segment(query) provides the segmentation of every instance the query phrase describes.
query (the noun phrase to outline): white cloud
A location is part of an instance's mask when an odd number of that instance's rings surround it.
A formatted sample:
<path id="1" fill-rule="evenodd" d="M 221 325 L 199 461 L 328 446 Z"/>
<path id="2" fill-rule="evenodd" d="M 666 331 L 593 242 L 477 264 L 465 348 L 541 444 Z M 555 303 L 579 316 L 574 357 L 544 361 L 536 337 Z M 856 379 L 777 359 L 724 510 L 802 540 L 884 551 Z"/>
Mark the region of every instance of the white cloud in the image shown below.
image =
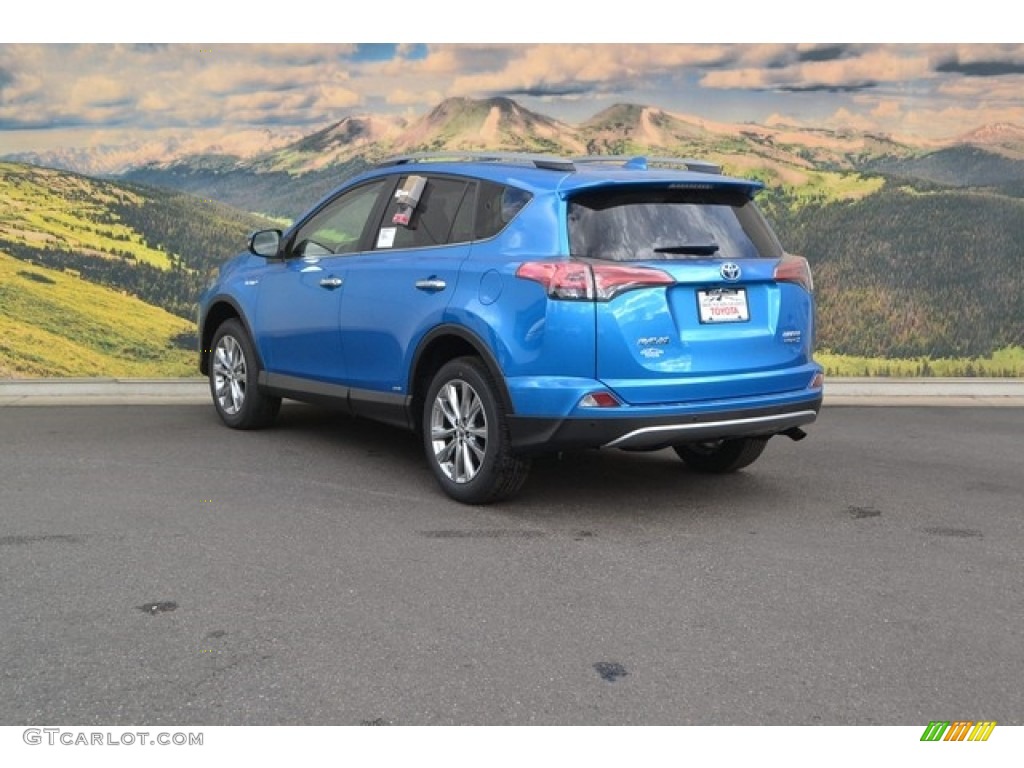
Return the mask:
<path id="1" fill-rule="evenodd" d="M 80 108 L 116 104 L 129 98 L 130 92 L 126 84 L 107 75 L 90 75 L 74 80 L 70 87 L 65 108 L 72 111 Z"/>
<path id="2" fill-rule="evenodd" d="M 874 108 L 870 110 L 870 114 L 878 120 L 894 120 L 899 119 L 903 112 L 904 107 L 901 101 L 893 99 L 880 99 Z"/>
<path id="3" fill-rule="evenodd" d="M 718 69 L 707 72 L 699 83 L 707 88 L 771 90 L 853 89 L 875 84 L 900 82 L 929 77 L 931 73 L 931 62 L 926 54 L 890 49 L 875 49 L 860 52 L 851 57 L 820 61 L 803 61 L 772 68 L 760 68 Z"/>
<path id="4" fill-rule="evenodd" d="M 844 107 L 839 109 L 830 117 L 825 120 L 823 126 L 840 130 L 873 131 L 878 129 L 878 123 L 863 113 L 857 112 L 853 112 Z"/>
<path id="5" fill-rule="evenodd" d="M 734 54 L 733 47 L 725 45 L 541 45 L 525 46 L 498 71 L 466 73 L 456 77 L 451 89 L 454 95 L 478 95 L 500 92 L 557 91 L 561 88 L 585 87 L 600 90 L 621 90 L 637 86 L 652 77 L 682 74 L 689 69 L 712 65 Z"/>
<path id="6" fill-rule="evenodd" d="M 936 87 L 936 94 L 962 102 L 978 102 L 988 104 L 1002 104 L 1008 107 L 1014 105 L 1024 109 L 1024 75 L 997 77 L 974 77 L 960 78 L 943 82 Z"/>
<path id="7" fill-rule="evenodd" d="M 235 134 L 268 127 L 309 132 L 354 111 L 419 113 L 448 96 L 482 96 L 502 93 L 546 102 L 542 110 L 560 119 L 571 99 L 642 101 L 673 110 L 685 109 L 709 120 L 859 125 L 889 132 L 961 133 L 993 118 L 1022 124 L 1022 75 L 1013 71 L 1024 63 L 1024 45 L 922 45 L 700 44 L 430 44 L 421 59 L 419 46 L 399 45 L 393 59 L 359 62 L 354 45 L 209 45 L 196 43 L 138 48 L 126 45 L 0 45 L 0 131 L 26 125 L 69 126 L 91 124 L 106 131 L 116 122 L 137 137 L 159 135 L 165 130 Z M 809 96 L 786 92 L 800 89 L 821 90 Z"/>
<path id="8" fill-rule="evenodd" d="M 304 124 L 334 120 L 340 112 L 364 102 L 364 95 L 353 86 L 343 57 L 355 50 L 351 45 L 312 46 L 308 45 L 245 46 L 184 44 L 141 48 L 123 45 L 38 45 L 0 46 L 0 128 L 28 124 L 102 124 L 130 119 L 142 132 L 165 126 L 200 126 L 218 124 L 229 127 L 285 122 Z"/>
<path id="9" fill-rule="evenodd" d="M 317 86 L 317 97 L 314 103 L 316 108 L 328 113 L 356 106 L 363 103 L 363 97 L 358 93 L 348 88 L 329 83 Z"/>
<path id="10" fill-rule="evenodd" d="M 979 126 L 997 123 L 1011 123 L 1024 126 L 1024 107 L 1005 107 L 981 108 L 971 105 L 953 106 L 940 109 L 907 109 L 900 117 L 895 129 L 903 133 L 934 137 L 954 137 L 966 133 Z"/>
<path id="11" fill-rule="evenodd" d="M 440 91 L 430 89 L 426 90 L 415 91 L 402 88 L 396 88 L 388 92 L 385 98 L 386 104 L 401 106 L 413 106 L 417 105 L 424 106 L 433 105 L 443 100 L 444 96 Z"/>

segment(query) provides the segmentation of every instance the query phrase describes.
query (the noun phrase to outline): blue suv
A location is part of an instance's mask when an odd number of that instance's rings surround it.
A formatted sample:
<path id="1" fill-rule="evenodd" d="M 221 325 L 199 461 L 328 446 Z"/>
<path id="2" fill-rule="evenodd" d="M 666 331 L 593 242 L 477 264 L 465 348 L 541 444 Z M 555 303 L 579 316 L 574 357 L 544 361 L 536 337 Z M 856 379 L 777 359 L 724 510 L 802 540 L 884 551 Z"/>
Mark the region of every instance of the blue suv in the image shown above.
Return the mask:
<path id="1" fill-rule="evenodd" d="M 248 429 L 271 425 L 284 398 L 331 404 L 357 415 L 414 430 L 421 436 L 427 461 L 445 493 L 465 503 L 486 503 L 514 494 L 526 479 L 532 454 L 604 447 L 640 450 L 672 449 L 697 472 L 732 472 L 753 463 L 774 434 L 800 439 L 821 408 L 823 376 L 812 356 L 814 310 L 812 278 L 806 260 L 786 253 L 753 201 L 761 182 L 728 177 L 706 162 L 664 158 L 589 157 L 568 159 L 535 155 L 463 153 L 396 157 L 345 183 L 285 231 L 267 230 L 252 234 L 247 251 L 226 263 L 200 301 L 200 368 L 208 377 L 216 411 L 228 427 Z"/>

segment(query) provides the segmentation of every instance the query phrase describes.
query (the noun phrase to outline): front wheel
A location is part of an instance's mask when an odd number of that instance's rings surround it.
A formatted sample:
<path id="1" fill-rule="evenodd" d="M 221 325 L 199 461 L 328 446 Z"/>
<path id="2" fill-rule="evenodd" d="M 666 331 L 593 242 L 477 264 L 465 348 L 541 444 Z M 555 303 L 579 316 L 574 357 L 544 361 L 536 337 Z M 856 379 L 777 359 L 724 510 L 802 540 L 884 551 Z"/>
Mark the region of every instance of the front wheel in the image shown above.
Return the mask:
<path id="1" fill-rule="evenodd" d="M 256 429 L 269 426 L 277 416 L 281 403 L 281 398 L 268 396 L 260 391 L 257 383 L 258 369 L 255 351 L 246 331 L 238 320 L 230 319 L 221 324 L 213 336 L 209 364 L 209 376 L 211 393 L 217 413 L 227 426 L 237 429 Z"/>
<path id="2" fill-rule="evenodd" d="M 471 504 L 486 504 L 515 494 L 526 480 L 530 464 L 529 459 L 511 453 L 507 416 L 503 405 L 496 394 L 496 387 L 488 370 L 478 358 L 462 357 L 447 363 L 436 374 L 428 390 L 424 403 L 422 430 L 426 458 L 442 489 L 455 500 Z"/>
<path id="3" fill-rule="evenodd" d="M 752 464 L 763 452 L 767 443 L 767 438 L 739 438 L 672 446 L 676 453 L 690 468 L 700 472 L 721 474 L 735 472 Z"/>

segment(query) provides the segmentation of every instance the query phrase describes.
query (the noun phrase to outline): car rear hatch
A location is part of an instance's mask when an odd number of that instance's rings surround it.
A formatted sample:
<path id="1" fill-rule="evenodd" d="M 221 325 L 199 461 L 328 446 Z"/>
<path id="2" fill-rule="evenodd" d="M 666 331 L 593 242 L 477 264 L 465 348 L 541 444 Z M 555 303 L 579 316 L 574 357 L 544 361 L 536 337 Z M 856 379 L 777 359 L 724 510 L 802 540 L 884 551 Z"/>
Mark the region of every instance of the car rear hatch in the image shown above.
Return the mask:
<path id="1" fill-rule="evenodd" d="M 803 259 L 787 255 L 750 198 L 751 189 L 702 185 L 662 184 L 588 189 L 571 197 L 568 205 L 570 250 L 575 258 L 591 266 L 596 290 L 596 376 L 626 403 L 639 405 L 754 396 L 803 389 L 808 385 L 813 315 L 809 272 Z"/>

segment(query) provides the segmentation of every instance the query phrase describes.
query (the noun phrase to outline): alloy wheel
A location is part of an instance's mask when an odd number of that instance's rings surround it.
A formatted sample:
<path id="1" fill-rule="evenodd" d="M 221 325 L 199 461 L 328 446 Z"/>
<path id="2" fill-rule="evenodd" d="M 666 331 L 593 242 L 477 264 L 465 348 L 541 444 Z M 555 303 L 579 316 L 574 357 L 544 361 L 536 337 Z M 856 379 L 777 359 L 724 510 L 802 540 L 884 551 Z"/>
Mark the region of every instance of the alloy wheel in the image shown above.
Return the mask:
<path id="1" fill-rule="evenodd" d="M 430 428 L 431 444 L 435 460 L 446 477 L 458 484 L 469 483 L 479 472 L 486 456 L 488 440 L 488 425 L 483 403 L 479 395 L 471 385 L 459 378 L 444 384 L 438 392 L 432 406 Z"/>
<path id="2" fill-rule="evenodd" d="M 214 351 L 213 367 L 215 396 L 219 406 L 224 413 L 233 416 L 241 410 L 245 402 L 247 369 L 244 352 L 238 342 L 232 335 L 225 335 L 219 341 Z"/>

